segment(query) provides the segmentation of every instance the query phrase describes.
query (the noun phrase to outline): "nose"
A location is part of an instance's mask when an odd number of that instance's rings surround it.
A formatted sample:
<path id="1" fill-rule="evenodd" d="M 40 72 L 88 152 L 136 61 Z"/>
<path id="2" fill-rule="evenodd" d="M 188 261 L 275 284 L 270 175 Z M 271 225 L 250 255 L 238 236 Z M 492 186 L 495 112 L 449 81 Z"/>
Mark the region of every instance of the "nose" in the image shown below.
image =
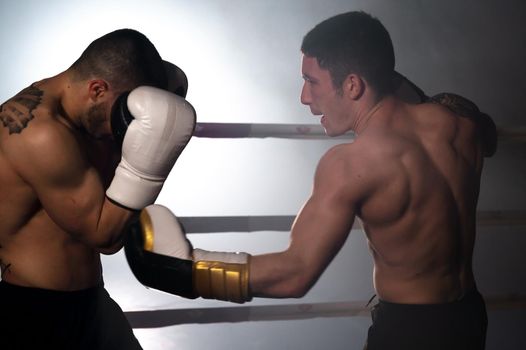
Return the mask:
<path id="1" fill-rule="evenodd" d="M 303 86 L 301 93 L 300 98 L 301 103 L 305 105 L 310 105 L 312 101 L 311 95 L 307 85 L 308 84 L 304 83 Z"/>

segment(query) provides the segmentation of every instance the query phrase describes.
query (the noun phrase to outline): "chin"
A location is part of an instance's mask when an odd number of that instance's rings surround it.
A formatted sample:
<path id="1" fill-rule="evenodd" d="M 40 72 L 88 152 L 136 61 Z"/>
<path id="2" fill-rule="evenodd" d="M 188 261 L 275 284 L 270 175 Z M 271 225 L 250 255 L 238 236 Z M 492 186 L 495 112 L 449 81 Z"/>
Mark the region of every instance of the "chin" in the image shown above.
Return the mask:
<path id="1" fill-rule="evenodd" d="M 344 130 L 336 130 L 325 127 L 324 126 L 325 133 L 327 136 L 332 137 L 337 137 L 345 134 L 347 132 Z"/>
<path id="2" fill-rule="evenodd" d="M 330 137 L 339 136 L 336 134 L 331 130 L 325 127 L 324 130 L 325 130 L 325 134 Z"/>
<path id="3" fill-rule="evenodd" d="M 326 135 L 330 137 L 339 136 L 340 134 L 333 129 L 325 125 L 323 125 L 324 129 Z"/>

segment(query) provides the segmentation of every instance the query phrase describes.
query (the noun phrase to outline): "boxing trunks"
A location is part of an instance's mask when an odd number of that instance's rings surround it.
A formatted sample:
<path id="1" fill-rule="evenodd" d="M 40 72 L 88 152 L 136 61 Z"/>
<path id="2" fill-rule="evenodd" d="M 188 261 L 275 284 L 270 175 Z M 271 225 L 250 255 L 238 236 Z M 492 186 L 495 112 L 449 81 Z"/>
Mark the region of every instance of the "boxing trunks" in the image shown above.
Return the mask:
<path id="1" fill-rule="evenodd" d="M 0 328 L 2 336 L 0 338 L 0 349 L 6 350 L 33 349 L 55 349 L 80 350 L 115 349 L 124 350 L 141 348 L 122 310 L 111 298 L 102 285 L 80 291 L 66 292 L 16 286 L 1 280 L 0 285 Z"/>
<path id="2" fill-rule="evenodd" d="M 484 300 L 478 291 L 474 290 L 455 302 L 440 304 L 397 304 L 380 300 L 372 309 L 372 325 L 369 329 L 367 343 L 364 349 L 371 350 L 401 349 L 406 350 L 416 349 L 437 350 L 480 350 L 485 348 L 485 342 L 487 326 L 487 315 Z"/>

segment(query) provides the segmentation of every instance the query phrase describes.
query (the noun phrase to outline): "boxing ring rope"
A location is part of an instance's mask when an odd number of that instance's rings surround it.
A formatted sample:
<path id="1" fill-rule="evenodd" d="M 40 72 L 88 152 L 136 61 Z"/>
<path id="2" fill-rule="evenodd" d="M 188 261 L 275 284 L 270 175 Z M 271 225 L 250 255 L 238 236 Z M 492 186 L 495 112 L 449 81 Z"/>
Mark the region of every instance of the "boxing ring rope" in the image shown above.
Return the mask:
<path id="1" fill-rule="evenodd" d="M 370 317 L 370 306 L 366 306 L 369 301 L 349 301 L 345 302 L 333 302 L 252 306 L 236 306 L 205 308 L 169 309 L 157 310 L 133 311 L 124 312 L 133 329 L 156 328 L 192 324 L 236 323 L 245 322 L 270 321 L 288 321 L 321 318 L 356 317 Z M 488 311 L 511 309 L 526 309 L 526 298 L 515 295 L 494 297 L 485 297 L 486 304 Z"/>
<path id="2" fill-rule="evenodd" d="M 270 137 L 275 138 L 300 139 L 311 140 L 319 139 L 323 140 L 340 139 L 353 139 L 355 135 L 351 132 L 338 137 L 327 137 L 322 126 L 318 124 L 282 124 L 260 123 L 216 123 L 198 122 L 193 136 L 200 138 L 266 138 Z M 512 129 L 497 127 L 498 139 L 505 142 L 520 143 L 526 142 L 526 127 Z"/>
<path id="3" fill-rule="evenodd" d="M 513 129 L 497 128 L 497 129 L 499 141 L 501 140 L 506 142 L 515 143 L 525 143 L 526 141 L 526 127 L 522 127 L 512 130 Z"/>
<path id="4" fill-rule="evenodd" d="M 278 216 L 184 216 L 178 217 L 184 228 L 187 234 L 206 233 L 247 232 L 245 233 L 260 231 L 289 231 L 296 216 L 276 215 Z M 477 212 L 477 226 L 526 226 L 526 211 L 481 211 Z M 361 229 L 360 223 L 356 219 L 351 229 Z"/>
<path id="5" fill-rule="evenodd" d="M 325 134 L 323 127 L 320 125 L 296 124 L 271 124 L 227 123 L 197 123 L 193 136 L 204 138 L 265 138 L 270 137 L 277 138 L 300 139 L 330 139 Z M 350 133 L 337 138 L 343 138 L 352 139 L 354 134 Z"/>
<path id="6" fill-rule="evenodd" d="M 323 317 L 341 317 L 368 316 L 370 311 L 365 306 L 368 302 L 330 302 L 328 303 L 304 304 L 270 305 L 266 306 L 252 306 L 205 308 L 199 308 L 127 312 L 126 315 L 133 328 L 153 328 L 170 326 L 182 324 L 199 324 L 222 323 L 224 322 L 233 323 L 256 321 L 302 320 Z"/>
<path id="7" fill-rule="evenodd" d="M 289 304 L 254 306 L 235 306 L 204 308 L 170 309 L 137 311 L 126 311 L 125 314 L 133 328 L 155 328 L 187 324 L 232 323 L 254 321 L 279 321 L 321 318 L 369 316 L 371 311 L 367 301 L 343 301 L 336 302 Z M 201 138 L 279 138 L 313 140 L 330 140 L 335 138 L 326 137 L 322 125 L 280 124 L 198 123 L 193 136 Z M 269 231 L 289 231 L 296 216 L 286 215 L 275 216 L 188 216 L 179 218 L 187 234 L 200 234 Z M 498 225 L 515 226 L 526 226 L 526 211 L 477 211 L 477 226 L 494 226 Z M 504 296 L 486 297 L 487 310 L 504 309 L 526 309 L 526 296 L 506 295 Z M 499 141 L 518 143 L 526 143 L 526 128 L 518 130 L 498 129 Z M 354 139 L 354 134 L 348 133 L 336 139 Z M 360 222 L 356 220 L 352 229 L 361 229 Z"/>

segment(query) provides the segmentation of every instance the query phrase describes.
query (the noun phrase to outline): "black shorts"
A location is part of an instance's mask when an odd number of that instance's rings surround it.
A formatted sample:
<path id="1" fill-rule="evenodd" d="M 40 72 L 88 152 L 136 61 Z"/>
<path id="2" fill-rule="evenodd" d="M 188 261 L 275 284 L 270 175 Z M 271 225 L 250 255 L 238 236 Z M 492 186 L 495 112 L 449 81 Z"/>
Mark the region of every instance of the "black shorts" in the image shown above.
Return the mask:
<path id="1" fill-rule="evenodd" d="M 473 291 L 457 301 L 451 303 L 418 305 L 408 304 L 399 304 L 381 301 L 372 308 L 372 325 L 369 329 L 367 343 L 365 349 L 370 350 L 402 349 L 407 350 L 415 349 L 438 350 L 480 350 L 484 349 L 487 329 L 487 315 L 484 301 L 479 292 Z"/>
<path id="2" fill-rule="evenodd" d="M 19 349 L 44 349 L 93 350 L 104 349 L 135 350 L 141 348 L 122 310 L 111 298 L 102 285 L 84 290 L 71 292 L 56 291 L 16 286 L 0 281 L 0 290 L 0 349 L 4 350 Z"/>

